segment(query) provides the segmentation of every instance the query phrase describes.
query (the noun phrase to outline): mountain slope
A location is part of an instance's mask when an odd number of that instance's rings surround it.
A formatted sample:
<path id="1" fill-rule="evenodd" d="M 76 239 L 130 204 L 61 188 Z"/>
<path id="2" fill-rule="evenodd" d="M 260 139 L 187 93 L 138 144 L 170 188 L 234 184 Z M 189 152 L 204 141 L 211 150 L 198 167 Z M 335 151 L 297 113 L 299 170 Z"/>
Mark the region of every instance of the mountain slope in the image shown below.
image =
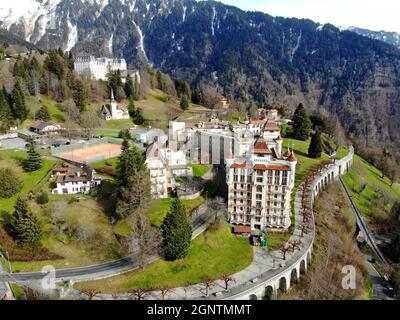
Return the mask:
<path id="1" fill-rule="evenodd" d="M 77 54 L 124 56 L 130 66 L 144 68 L 147 62 L 176 77 L 186 78 L 194 84 L 207 84 L 217 88 L 231 99 L 245 100 L 254 99 L 260 104 L 283 103 L 293 108 L 302 101 L 311 109 L 323 108 L 337 118 L 352 134 L 363 138 L 364 147 L 377 144 L 398 153 L 400 145 L 396 135 L 400 127 L 400 51 L 393 46 L 361 36 L 349 31 L 342 31 L 331 25 L 320 25 L 308 20 L 276 18 L 262 13 L 242 11 L 234 7 L 211 1 L 173 0 L 46 0 L 42 0 L 41 8 L 46 7 L 48 14 L 44 32 L 40 16 L 28 26 L 25 20 L 7 18 L 7 27 L 45 49 L 59 47 Z"/>
<path id="2" fill-rule="evenodd" d="M 348 30 L 369 38 L 382 41 L 394 46 L 398 48 L 400 48 L 400 34 L 399 34 L 395 32 L 377 31 L 373 31 L 365 29 L 354 27 L 349 27 Z"/>

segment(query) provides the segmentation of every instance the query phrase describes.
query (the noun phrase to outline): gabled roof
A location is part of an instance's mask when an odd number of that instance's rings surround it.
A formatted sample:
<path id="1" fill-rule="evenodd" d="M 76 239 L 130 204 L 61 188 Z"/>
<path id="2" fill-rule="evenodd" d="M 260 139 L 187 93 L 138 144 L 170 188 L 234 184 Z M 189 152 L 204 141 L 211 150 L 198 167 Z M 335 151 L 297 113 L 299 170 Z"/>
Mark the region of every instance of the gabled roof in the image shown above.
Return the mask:
<path id="1" fill-rule="evenodd" d="M 281 165 L 270 165 L 256 164 L 254 167 L 255 170 L 273 170 L 278 171 L 276 170 L 283 171 L 289 171 L 291 170 L 289 166 Z"/>
<path id="2" fill-rule="evenodd" d="M 239 169 L 251 169 L 252 167 L 251 165 L 244 163 L 235 163 L 231 165 L 230 168 Z"/>
<path id="3" fill-rule="evenodd" d="M 272 152 L 265 141 L 266 140 L 260 139 L 259 139 L 255 142 L 254 147 L 254 153 L 257 154 L 272 154 Z"/>
<path id="4" fill-rule="evenodd" d="M 38 121 L 34 123 L 31 126 L 31 128 L 38 130 L 42 130 L 48 126 L 54 126 L 54 125 L 48 122 L 40 121 Z"/>

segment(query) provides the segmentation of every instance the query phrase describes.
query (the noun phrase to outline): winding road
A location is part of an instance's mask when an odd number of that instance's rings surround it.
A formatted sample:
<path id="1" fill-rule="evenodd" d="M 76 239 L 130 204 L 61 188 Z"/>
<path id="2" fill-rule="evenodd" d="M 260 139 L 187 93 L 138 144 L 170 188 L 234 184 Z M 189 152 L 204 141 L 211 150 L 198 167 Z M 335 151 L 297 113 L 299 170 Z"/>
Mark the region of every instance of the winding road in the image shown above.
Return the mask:
<path id="1" fill-rule="evenodd" d="M 59 269 L 54 272 L 57 280 L 73 280 L 77 281 L 94 280 L 113 276 L 139 268 L 139 264 L 134 255 L 132 255 L 120 259 L 108 262 L 88 266 L 73 268 Z M 215 213 L 208 211 L 206 205 L 200 207 L 195 217 L 192 222 L 193 228 L 193 239 L 205 231 L 210 224 L 215 220 Z M 41 280 L 48 273 L 44 272 L 21 272 L 19 273 L 0 273 L 0 282 L 23 282 Z M 160 259 L 159 255 L 155 255 L 148 258 L 146 262 L 148 264 Z"/>

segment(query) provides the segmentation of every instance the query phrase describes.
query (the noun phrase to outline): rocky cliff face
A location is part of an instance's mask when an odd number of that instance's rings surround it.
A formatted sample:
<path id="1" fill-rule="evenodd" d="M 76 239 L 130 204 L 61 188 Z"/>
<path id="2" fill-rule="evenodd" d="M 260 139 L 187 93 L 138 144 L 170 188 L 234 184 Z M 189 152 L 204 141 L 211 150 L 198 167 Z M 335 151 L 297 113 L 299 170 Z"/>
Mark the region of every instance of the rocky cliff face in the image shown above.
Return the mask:
<path id="1" fill-rule="evenodd" d="M 212 1 L 169 0 L 28 0 L 39 7 L 31 17 L 17 18 L 18 14 L 3 10 L 0 19 L 5 27 L 44 49 L 59 47 L 77 54 L 88 54 L 124 57 L 131 67 L 143 67 L 149 63 L 176 77 L 186 78 L 194 84 L 205 82 L 211 83 L 232 99 L 255 100 L 260 104 L 269 103 L 282 103 L 294 108 L 300 101 L 313 109 L 323 108 L 336 116 L 351 133 L 366 138 L 366 143 L 379 144 L 396 152 L 400 145 L 397 134 L 400 124 L 400 51 L 395 47 L 376 40 L 372 40 L 350 31 L 342 31 L 331 25 L 320 25 L 308 20 L 276 18 L 262 13 L 244 11 Z M 7 18 L 3 12 L 9 12 Z"/>

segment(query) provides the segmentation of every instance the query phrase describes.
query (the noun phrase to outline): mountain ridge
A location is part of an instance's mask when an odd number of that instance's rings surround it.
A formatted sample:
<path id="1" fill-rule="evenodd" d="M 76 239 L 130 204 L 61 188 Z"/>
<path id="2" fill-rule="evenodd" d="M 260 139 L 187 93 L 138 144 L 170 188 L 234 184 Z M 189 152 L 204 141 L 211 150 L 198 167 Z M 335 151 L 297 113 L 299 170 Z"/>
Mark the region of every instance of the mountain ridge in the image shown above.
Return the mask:
<path id="1" fill-rule="evenodd" d="M 292 109 L 301 101 L 311 110 L 327 112 L 339 121 L 353 135 L 362 139 L 363 148 L 369 148 L 371 144 L 388 149 L 400 157 L 397 133 L 400 128 L 400 50 L 381 41 L 370 39 L 347 30 L 342 31 L 330 24 L 320 25 L 310 20 L 302 19 L 274 17 L 260 12 L 246 12 L 234 7 L 212 1 L 172 0 L 109 0 L 100 3 L 94 0 L 60 0 L 50 16 L 50 26 L 40 38 L 43 22 L 36 21 L 31 35 L 19 23 L 9 24 L 9 30 L 28 38 L 38 46 L 44 49 L 60 47 L 64 50 L 71 49 L 74 55 L 89 54 L 100 56 L 124 57 L 132 68 L 146 68 L 147 62 L 177 78 L 186 78 L 196 87 L 212 86 L 231 99 L 246 102 L 254 100 L 259 105 L 282 103 Z"/>

